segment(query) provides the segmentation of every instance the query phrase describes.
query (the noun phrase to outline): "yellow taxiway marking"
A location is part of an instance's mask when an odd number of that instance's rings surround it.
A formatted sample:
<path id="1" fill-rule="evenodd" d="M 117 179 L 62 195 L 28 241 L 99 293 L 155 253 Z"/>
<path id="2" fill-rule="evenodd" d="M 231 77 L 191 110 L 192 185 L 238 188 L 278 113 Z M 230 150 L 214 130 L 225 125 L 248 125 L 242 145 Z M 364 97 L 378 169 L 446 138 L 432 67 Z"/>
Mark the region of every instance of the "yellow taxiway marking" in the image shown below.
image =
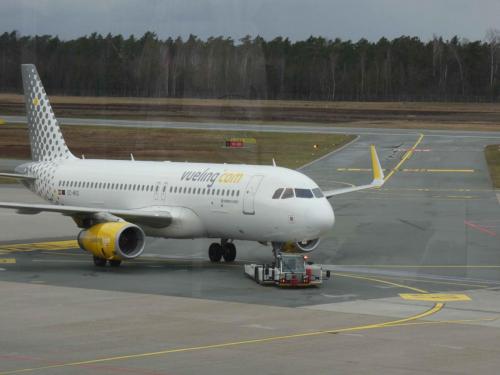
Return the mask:
<path id="1" fill-rule="evenodd" d="M 399 169 L 395 168 L 392 172 L 419 173 L 473 173 L 476 171 L 473 169 L 447 169 L 425 168 L 409 168 Z M 372 170 L 368 168 L 337 168 L 337 171 L 346 172 L 372 172 Z"/>
<path id="2" fill-rule="evenodd" d="M 356 172 L 372 172 L 372 169 L 368 168 L 337 168 L 337 171 L 341 171 Z M 387 170 L 385 169 L 381 169 L 385 172 Z"/>
<path id="3" fill-rule="evenodd" d="M 0 125 L 4 125 L 6 123 L 5 120 L 4 120 L 0 118 Z"/>
<path id="4" fill-rule="evenodd" d="M 80 247 L 79 246 L 76 240 L 69 240 L 65 241 L 39 242 L 34 243 L 14 244 L 4 245 L 0 245 L 0 252 L 4 253 L 13 252 L 27 252 L 41 250 L 64 250 L 71 249 Z"/>
<path id="5" fill-rule="evenodd" d="M 476 171 L 473 169 L 432 169 L 424 168 L 422 169 L 403 169 L 403 172 L 410 172 L 439 173 L 473 173 Z"/>
<path id="6" fill-rule="evenodd" d="M 400 297 L 406 300 L 419 301 L 442 302 L 471 301 L 470 297 L 464 294 L 454 294 L 432 293 L 424 293 L 414 294 L 400 293 Z"/>
<path id="7" fill-rule="evenodd" d="M 16 263 L 16 259 L 14 258 L 0 258 L 0 264 L 14 264 Z"/>
<path id="8" fill-rule="evenodd" d="M 420 293 L 429 293 L 425 290 L 421 289 L 401 284 L 386 280 L 358 275 L 353 274 L 343 273 L 332 272 L 332 275 L 356 279 L 371 281 L 397 287 L 414 291 Z"/>
<path id="9" fill-rule="evenodd" d="M 275 336 L 264 338 L 222 343 L 209 345 L 181 348 L 152 352 L 119 356 L 59 364 L 30 368 L 1 372 L 0 375 L 21 373 L 66 367 L 70 367 L 84 365 L 89 365 L 106 362 L 122 360 L 139 359 L 176 353 L 200 351 L 211 349 L 218 349 L 244 345 L 262 343 L 278 341 L 329 334 L 333 334 L 373 329 L 381 328 L 394 327 L 407 324 L 409 322 L 429 316 L 438 312 L 444 307 L 444 303 L 437 303 L 430 309 L 420 314 L 412 316 L 408 318 L 381 323 L 322 331 L 318 331 L 295 334 L 280 336 Z"/>
<path id="10" fill-rule="evenodd" d="M 317 336 L 329 334 L 334 334 L 367 330 L 403 326 L 413 323 L 419 319 L 425 318 L 438 312 L 444 308 L 445 304 L 441 302 L 437 302 L 432 307 L 421 313 L 405 318 L 385 322 L 342 328 L 301 333 L 278 336 L 273 336 L 257 339 L 250 339 L 246 340 L 191 347 L 168 349 L 159 351 L 95 359 L 82 361 L 63 363 L 45 366 L 3 371 L 0 375 L 24 373 L 51 369 L 95 364 L 123 360 L 140 359 L 177 353 L 201 351 L 205 350 L 225 348 L 244 345 L 283 341 L 292 339 Z M 350 274 L 340 273 L 334 275 L 350 278 L 358 279 L 395 286 L 421 293 L 427 293 L 427 291 L 420 289 L 380 279 Z"/>
<path id="11" fill-rule="evenodd" d="M 357 265 L 351 264 L 346 264 L 341 267 L 355 267 L 378 268 L 435 268 L 445 268 L 468 269 L 468 268 L 475 269 L 479 269 L 483 268 L 488 269 L 495 269 L 500 268 L 500 265 L 409 265 L 391 264 L 387 265 L 379 264 L 366 265 L 358 264 Z"/>
<path id="12" fill-rule="evenodd" d="M 406 160 L 410 158 L 417 146 L 420 144 L 424 137 L 424 134 L 420 134 L 418 139 L 415 143 L 405 154 L 401 160 L 391 171 L 385 178 L 386 183 L 403 164 Z"/>

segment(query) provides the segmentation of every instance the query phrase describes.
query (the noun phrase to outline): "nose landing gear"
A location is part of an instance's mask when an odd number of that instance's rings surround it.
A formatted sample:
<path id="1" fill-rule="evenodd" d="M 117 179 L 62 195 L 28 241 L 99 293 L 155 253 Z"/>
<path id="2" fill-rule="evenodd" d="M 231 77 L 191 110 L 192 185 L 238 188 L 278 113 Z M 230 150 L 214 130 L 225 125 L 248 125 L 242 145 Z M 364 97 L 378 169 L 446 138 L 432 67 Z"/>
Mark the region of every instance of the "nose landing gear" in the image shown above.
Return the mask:
<path id="1" fill-rule="evenodd" d="M 208 255 L 209 253 L 209 258 L 211 262 L 219 262 L 223 257 L 225 262 L 233 262 L 236 257 L 236 248 L 233 243 L 226 239 L 221 239 L 221 243 L 212 243 L 209 248 Z"/>

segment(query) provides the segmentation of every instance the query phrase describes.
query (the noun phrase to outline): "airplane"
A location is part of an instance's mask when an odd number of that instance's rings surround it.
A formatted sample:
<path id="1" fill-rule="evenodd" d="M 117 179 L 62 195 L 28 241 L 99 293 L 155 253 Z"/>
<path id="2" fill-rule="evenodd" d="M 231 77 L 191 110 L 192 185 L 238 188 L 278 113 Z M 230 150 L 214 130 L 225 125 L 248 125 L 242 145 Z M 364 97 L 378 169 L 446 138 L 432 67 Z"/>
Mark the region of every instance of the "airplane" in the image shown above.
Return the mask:
<path id="1" fill-rule="evenodd" d="M 370 184 L 322 191 L 312 179 L 297 171 L 273 165 L 250 165 L 158 161 L 116 160 L 100 160 L 75 157 L 68 148 L 35 66 L 31 64 L 22 64 L 22 76 L 32 161 L 15 167 L 15 173 L 0 173 L 0 176 L 19 179 L 25 187 L 49 203 L 43 204 L 0 202 L 0 208 L 14 209 L 21 214 L 37 214 L 41 212 L 56 212 L 72 218 L 81 230 L 77 238 L 80 247 L 92 254 L 95 266 L 120 266 L 122 261 L 136 258 L 144 252 L 146 236 L 169 238 L 208 238 L 221 239 L 209 245 L 208 256 L 211 262 L 233 262 L 236 257 L 235 240 L 255 241 L 272 247 L 274 255 L 282 251 L 310 252 L 318 246 L 321 238 L 333 228 L 335 221 L 334 211 L 327 198 L 340 194 L 381 187 L 384 182 L 384 175 L 374 145 L 370 146 L 374 180 Z"/>

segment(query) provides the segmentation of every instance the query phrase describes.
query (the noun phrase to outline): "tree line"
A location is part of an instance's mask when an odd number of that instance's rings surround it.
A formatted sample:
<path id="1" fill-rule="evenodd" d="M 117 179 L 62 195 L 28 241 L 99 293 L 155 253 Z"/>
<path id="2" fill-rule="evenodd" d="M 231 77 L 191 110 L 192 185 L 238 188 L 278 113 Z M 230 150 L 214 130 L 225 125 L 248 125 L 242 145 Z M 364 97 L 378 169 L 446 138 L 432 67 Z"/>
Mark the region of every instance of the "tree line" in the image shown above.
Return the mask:
<path id="1" fill-rule="evenodd" d="M 483 41 L 470 41 L 456 36 L 448 40 L 435 36 L 432 40 L 422 41 L 417 37 L 403 36 L 390 40 L 383 38 L 373 43 L 365 39 L 357 41 L 311 37 L 306 40 L 292 42 L 288 38 L 278 37 L 268 41 L 260 37 L 247 36 L 237 41 L 223 37 L 213 37 L 203 40 L 195 36 L 161 39 L 155 33 L 146 32 L 142 37 L 94 34 L 71 40 L 62 40 L 55 36 L 21 36 L 16 31 L 0 34 L 0 92 L 20 92 L 22 88 L 20 73 L 20 63 L 35 63 L 49 93 L 64 95 L 105 96 L 177 97 L 322 100 L 402 100 L 451 101 L 498 101 L 500 92 L 500 31 L 490 29 Z"/>

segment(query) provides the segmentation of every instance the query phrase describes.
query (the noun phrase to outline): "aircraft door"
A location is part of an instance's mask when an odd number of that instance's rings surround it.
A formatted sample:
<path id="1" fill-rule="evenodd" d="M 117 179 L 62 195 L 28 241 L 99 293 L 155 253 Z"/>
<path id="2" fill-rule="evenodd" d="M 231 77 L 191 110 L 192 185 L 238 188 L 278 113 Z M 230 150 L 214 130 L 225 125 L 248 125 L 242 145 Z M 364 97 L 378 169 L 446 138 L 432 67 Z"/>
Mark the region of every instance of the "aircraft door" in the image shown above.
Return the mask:
<path id="1" fill-rule="evenodd" d="M 160 183 L 161 182 L 156 182 L 154 189 L 154 200 L 158 200 L 159 199 Z"/>
<path id="2" fill-rule="evenodd" d="M 161 193 L 161 200 L 164 201 L 165 201 L 166 198 L 167 186 L 168 185 L 167 182 L 165 182 L 162 184 Z"/>
<path id="3" fill-rule="evenodd" d="M 264 177 L 260 175 L 256 175 L 251 178 L 244 192 L 243 197 L 243 214 L 250 215 L 255 215 L 254 201 L 255 195 L 258 189 L 263 178 Z"/>

